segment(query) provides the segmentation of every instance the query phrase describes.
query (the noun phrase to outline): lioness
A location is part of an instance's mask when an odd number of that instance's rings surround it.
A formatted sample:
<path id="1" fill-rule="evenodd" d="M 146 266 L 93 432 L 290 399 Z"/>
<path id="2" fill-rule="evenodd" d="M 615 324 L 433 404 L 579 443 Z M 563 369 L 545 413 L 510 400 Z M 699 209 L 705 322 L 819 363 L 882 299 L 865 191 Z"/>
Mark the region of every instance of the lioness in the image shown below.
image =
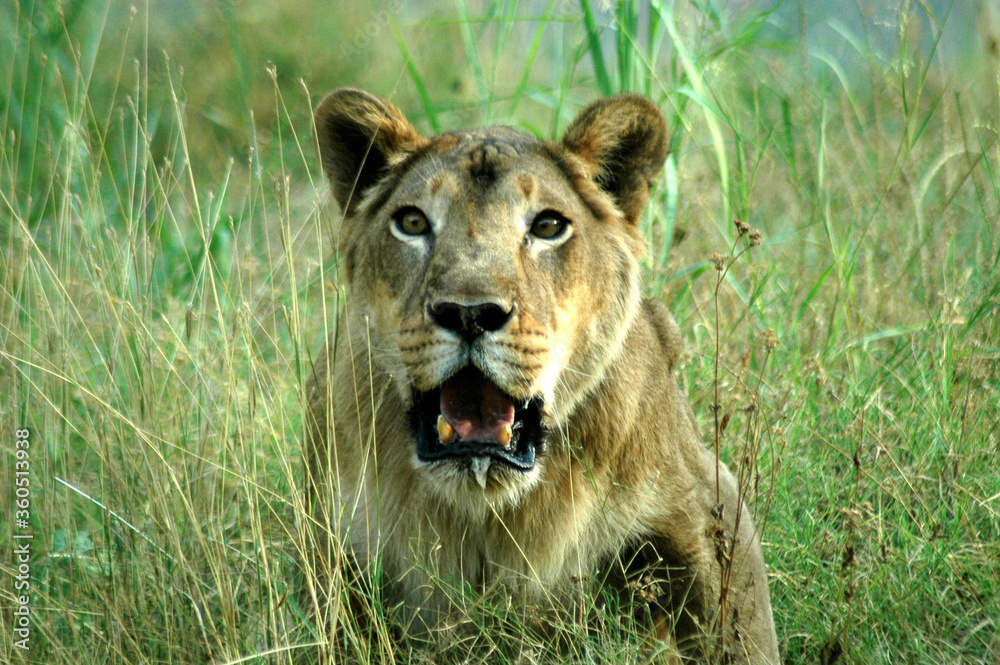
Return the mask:
<path id="1" fill-rule="evenodd" d="M 350 290 L 339 332 L 317 359 L 308 393 L 307 470 L 315 521 L 344 539 L 363 580 L 376 560 L 389 602 L 402 605 L 409 633 L 432 631 L 455 610 L 440 583 L 476 590 L 499 589 L 528 604 L 568 598 L 581 579 L 598 580 L 648 604 L 653 634 L 673 644 L 686 659 L 762 663 L 779 661 L 765 567 L 750 513 L 739 504 L 734 478 L 701 444 L 695 419 L 673 373 L 683 345 L 677 325 L 662 303 L 640 297 L 640 217 L 668 150 L 666 122 L 654 103 L 633 94 L 599 100 L 582 111 L 558 143 L 545 142 L 503 126 L 422 138 L 391 103 L 360 90 L 340 89 L 327 96 L 314 114 L 322 163 L 344 217 L 339 246 Z M 728 591 L 722 594 L 723 566 L 729 571 Z"/>

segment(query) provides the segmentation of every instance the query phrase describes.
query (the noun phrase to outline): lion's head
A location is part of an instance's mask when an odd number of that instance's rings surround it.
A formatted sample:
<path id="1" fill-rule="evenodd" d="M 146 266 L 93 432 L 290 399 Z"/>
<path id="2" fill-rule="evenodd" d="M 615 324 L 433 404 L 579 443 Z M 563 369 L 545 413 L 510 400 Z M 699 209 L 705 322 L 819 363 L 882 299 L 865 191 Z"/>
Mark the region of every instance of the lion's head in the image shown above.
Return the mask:
<path id="1" fill-rule="evenodd" d="M 345 217 L 340 240 L 352 301 L 351 329 L 357 343 L 369 345 L 372 363 L 390 378 L 408 412 L 397 414 L 411 430 L 413 469 L 441 495 L 467 505 L 472 494 L 495 504 L 515 501 L 544 476 L 545 457 L 554 439 L 547 434 L 564 425 L 580 406 L 618 356 L 639 303 L 639 259 L 642 251 L 637 222 L 648 200 L 651 179 L 659 173 L 667 153 L 667 126 L 657 107 L 640 96 L 620 96 L 596 102 L 581 113 L 558 142 L 545 142 L 503 126 L 422 138 L 399 111 L 384 100 L 359 90 L 341 89 L 326 97 L 315 114 L 323 165 Z"/>

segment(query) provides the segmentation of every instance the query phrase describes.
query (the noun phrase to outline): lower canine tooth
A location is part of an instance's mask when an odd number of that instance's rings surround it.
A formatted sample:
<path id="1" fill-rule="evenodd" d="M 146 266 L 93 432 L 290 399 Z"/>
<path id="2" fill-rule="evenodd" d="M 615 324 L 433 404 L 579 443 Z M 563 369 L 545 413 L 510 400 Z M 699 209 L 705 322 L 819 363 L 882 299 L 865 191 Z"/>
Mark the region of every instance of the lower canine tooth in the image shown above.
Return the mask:
<path id="1" fill-rule="evenodd" d="M 452 425 L 445 419 L 443 415 L 439 415 L 437 421 L 437 429 L 441 443 L 444 445 L 449 445 L 455 437 L 455 431 Z"/>
<path id="2" fill-rule="evenodd" d="M 491 463 L 491 459 L 488 457 L 473 457 L 471 461 L 471 469 L 480 487 L 484 490 L 486 489 L 488 473 Z"/>
<path id="3" fill-rule="evenodd" d="M 512 429 L 511 425 L 504 425 L 498 434 L 497 440 L 500 445 L 505 447 L 509 445 L 512 439 Z"/>

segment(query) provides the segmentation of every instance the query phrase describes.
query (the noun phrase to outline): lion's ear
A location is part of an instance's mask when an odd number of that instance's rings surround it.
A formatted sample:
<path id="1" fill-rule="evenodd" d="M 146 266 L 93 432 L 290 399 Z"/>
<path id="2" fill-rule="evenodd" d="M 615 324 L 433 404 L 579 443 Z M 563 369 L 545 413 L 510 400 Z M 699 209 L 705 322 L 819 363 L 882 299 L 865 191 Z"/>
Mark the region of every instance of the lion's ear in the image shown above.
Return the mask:
<path id="1" fill-rule="evenodd" d="M 357 89 L 343 88 L 330 93 L 318 106 L 314 118 L 323 168 L 330 181 L 333 193 L 345 215 L 351 216 L 367 190 L 385 175 L 386 169 L 426 143 L 405 118 L 402 113 L 386 100 Z"/>
<path id="2" fill-rule="evenodd" d="M 562 140 L 563 146 L 583 160 L 598 186 L 612 197 L 629 222 L 636 222 L 647 204 L 652 182 L 664 165 L 668 151 L 668 132 L 665 119 L 656 105 L 646 98 L 638 95 L 621 95 L 594 102 L 581 112 L 567 130 Z"/>

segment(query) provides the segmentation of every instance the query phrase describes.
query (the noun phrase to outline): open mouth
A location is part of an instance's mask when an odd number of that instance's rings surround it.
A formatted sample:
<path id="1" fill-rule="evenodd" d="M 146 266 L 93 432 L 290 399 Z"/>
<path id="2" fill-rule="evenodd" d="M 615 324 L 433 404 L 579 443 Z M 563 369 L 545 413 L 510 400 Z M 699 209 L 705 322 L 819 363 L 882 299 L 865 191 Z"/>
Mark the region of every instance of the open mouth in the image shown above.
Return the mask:
<path id="1" fill-rule="evenodd" d="M 534 467 L 536 454 L 542 451 L 545 439 L 545 428 L 542 422 L 542 402 L 538 397 L 521 402 L 506 394 L 477 368 L 470 364 L 442 384 L 440 388 L 425 392 L 414 391 L 411 424 L 417 436 L 417 453 L 420 460 L 429 462 L 447 459 L 467 460 L 483 486 L 482 472 L 484 459 L 492 464 L 499 463 L 520 472 L 528 472 Z"/>

